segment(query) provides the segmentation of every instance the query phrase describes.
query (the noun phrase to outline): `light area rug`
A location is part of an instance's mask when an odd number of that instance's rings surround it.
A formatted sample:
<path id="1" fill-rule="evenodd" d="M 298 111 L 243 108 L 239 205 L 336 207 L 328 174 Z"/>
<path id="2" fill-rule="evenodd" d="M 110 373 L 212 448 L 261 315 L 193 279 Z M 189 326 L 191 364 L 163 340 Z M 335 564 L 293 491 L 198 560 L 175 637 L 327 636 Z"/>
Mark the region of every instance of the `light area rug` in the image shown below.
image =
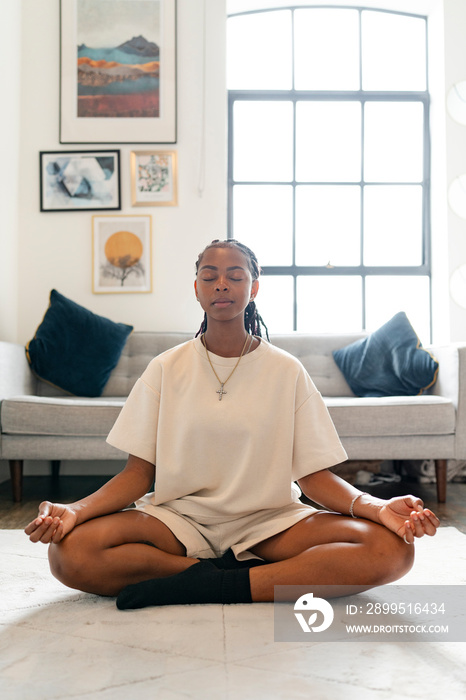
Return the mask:
<path id="1" fill-rule="evenodd" d="M 5 700 L 52 700 L 60 698 L 103 700 L 154 698 L 165 700 L 202 700 L 293 699 L 398 700 L 448 694 L 449 700 L 463 700 L 466 695 L 466 642 L 371 643 L 367 642 L 274 642 L 273 604 L 174 606 L 122 612 L 116 609 L 114 600 L 72 591 L 59 583 L 49 573 L 46 547 L 32 544 L 20 530 L 1 530 L 0 538 L 0 699 Z M 433 538 L 423 538 L 416 546 L 416 564 L 398 584 L 466 585 L 466 536 L 454 528 L 445 527 Z"/>

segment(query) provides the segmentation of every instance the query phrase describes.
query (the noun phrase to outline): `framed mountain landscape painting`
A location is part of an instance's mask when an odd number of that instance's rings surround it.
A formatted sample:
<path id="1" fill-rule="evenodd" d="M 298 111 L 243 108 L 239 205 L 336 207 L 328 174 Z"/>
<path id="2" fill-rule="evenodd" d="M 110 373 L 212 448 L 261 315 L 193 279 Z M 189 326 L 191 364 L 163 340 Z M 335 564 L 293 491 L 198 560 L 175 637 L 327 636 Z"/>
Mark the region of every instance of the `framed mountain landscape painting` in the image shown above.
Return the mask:
<path id="1" fill-rule="evenodd" d="M 60 143 L 176 143 L 176 0 L 60 0 Z"/>

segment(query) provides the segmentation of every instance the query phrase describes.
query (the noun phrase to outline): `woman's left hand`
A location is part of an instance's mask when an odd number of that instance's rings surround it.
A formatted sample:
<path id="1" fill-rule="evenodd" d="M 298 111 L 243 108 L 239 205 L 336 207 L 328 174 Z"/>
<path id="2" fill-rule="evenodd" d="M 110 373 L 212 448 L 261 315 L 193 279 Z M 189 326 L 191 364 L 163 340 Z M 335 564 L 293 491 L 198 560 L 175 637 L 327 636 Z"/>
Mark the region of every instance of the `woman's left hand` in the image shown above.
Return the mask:
<path id="1" fill-rule="evenodd" d="M 383 504 L 379 511 L 379 520 L 386 527 L 391 530 L 404 539 L 409 544 L 413 544 L 416 537 L 421 537 L 425 535 L 434 536 L 440 523 L 436 515 L 430 510 L 425 508 L 422 500 L 411 495 L 391 498 Z"/>

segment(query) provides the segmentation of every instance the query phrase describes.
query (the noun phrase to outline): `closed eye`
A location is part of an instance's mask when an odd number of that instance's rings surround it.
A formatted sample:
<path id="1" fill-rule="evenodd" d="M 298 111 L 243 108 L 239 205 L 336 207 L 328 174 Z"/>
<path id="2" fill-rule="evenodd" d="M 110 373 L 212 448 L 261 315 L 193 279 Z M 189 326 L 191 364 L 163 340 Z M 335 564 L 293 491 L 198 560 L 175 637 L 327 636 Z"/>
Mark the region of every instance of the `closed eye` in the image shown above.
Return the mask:
<path id="1" fill-rule="evenodd" d="M 215 281 L 216 279 L 216 277 L 208 278 L 203 276 L 202 281 L 207 282 Z M 232 281 L 236 281 L 238 282 L 243 281 L 244 278 L 242 277 L 238 278 L 232 277 L 228 278 Z"/>

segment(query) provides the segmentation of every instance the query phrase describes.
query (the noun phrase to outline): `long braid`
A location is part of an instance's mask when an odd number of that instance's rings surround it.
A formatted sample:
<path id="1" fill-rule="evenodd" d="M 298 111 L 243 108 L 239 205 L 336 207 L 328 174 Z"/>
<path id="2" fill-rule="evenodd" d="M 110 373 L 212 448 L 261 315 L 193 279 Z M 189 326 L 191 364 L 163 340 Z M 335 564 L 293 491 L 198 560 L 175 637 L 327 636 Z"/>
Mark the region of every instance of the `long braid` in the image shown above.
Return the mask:
<path id="1" fill-rule="evenodd" d="M 205 251 L 213 247 L 238 247 L 246 257 L 253 281 L 259 278 L 261 271 L 257 258 L 253 251 L 245 245 L 234 239 L 222 240 L 216 239 L 210 244 L 200 253 L 196 262 L 196 274 L 198 273 L 199 267 Z M 264 328 L 267 340 L 269 340 L 268 329 L 257 309 L 255 302 L 251 301 L 247 306 L 244 313 L 244 320 L 245 328 L 248 333 L 262 337 L 262 328 Z M 195 337 L 199 336 L 207 330 L 207 315 L 204 313 L 204 319 Z"/>
<path id="2" fill-rule="evenodd" d="M 245 310 L 245 327 L 247 331 L 253 335 L 257 336 L 262 337 L 262 333 L 261 326 L 264 328 L 267 340 L 271 340 L 269 338 L 268 329 L 266 325 L 258 311 L 256 306 L 255 301 L 251 301 L 248 305 Z"/>
<path id="3" fill-rule="evenodd" d="M 207 329 L 207 315 L 208 314 L 204 313 L 204 318 L 199 329 L 196 334 L 195 337 L 199 337 L 197 336 L 204 334 Z"/>

